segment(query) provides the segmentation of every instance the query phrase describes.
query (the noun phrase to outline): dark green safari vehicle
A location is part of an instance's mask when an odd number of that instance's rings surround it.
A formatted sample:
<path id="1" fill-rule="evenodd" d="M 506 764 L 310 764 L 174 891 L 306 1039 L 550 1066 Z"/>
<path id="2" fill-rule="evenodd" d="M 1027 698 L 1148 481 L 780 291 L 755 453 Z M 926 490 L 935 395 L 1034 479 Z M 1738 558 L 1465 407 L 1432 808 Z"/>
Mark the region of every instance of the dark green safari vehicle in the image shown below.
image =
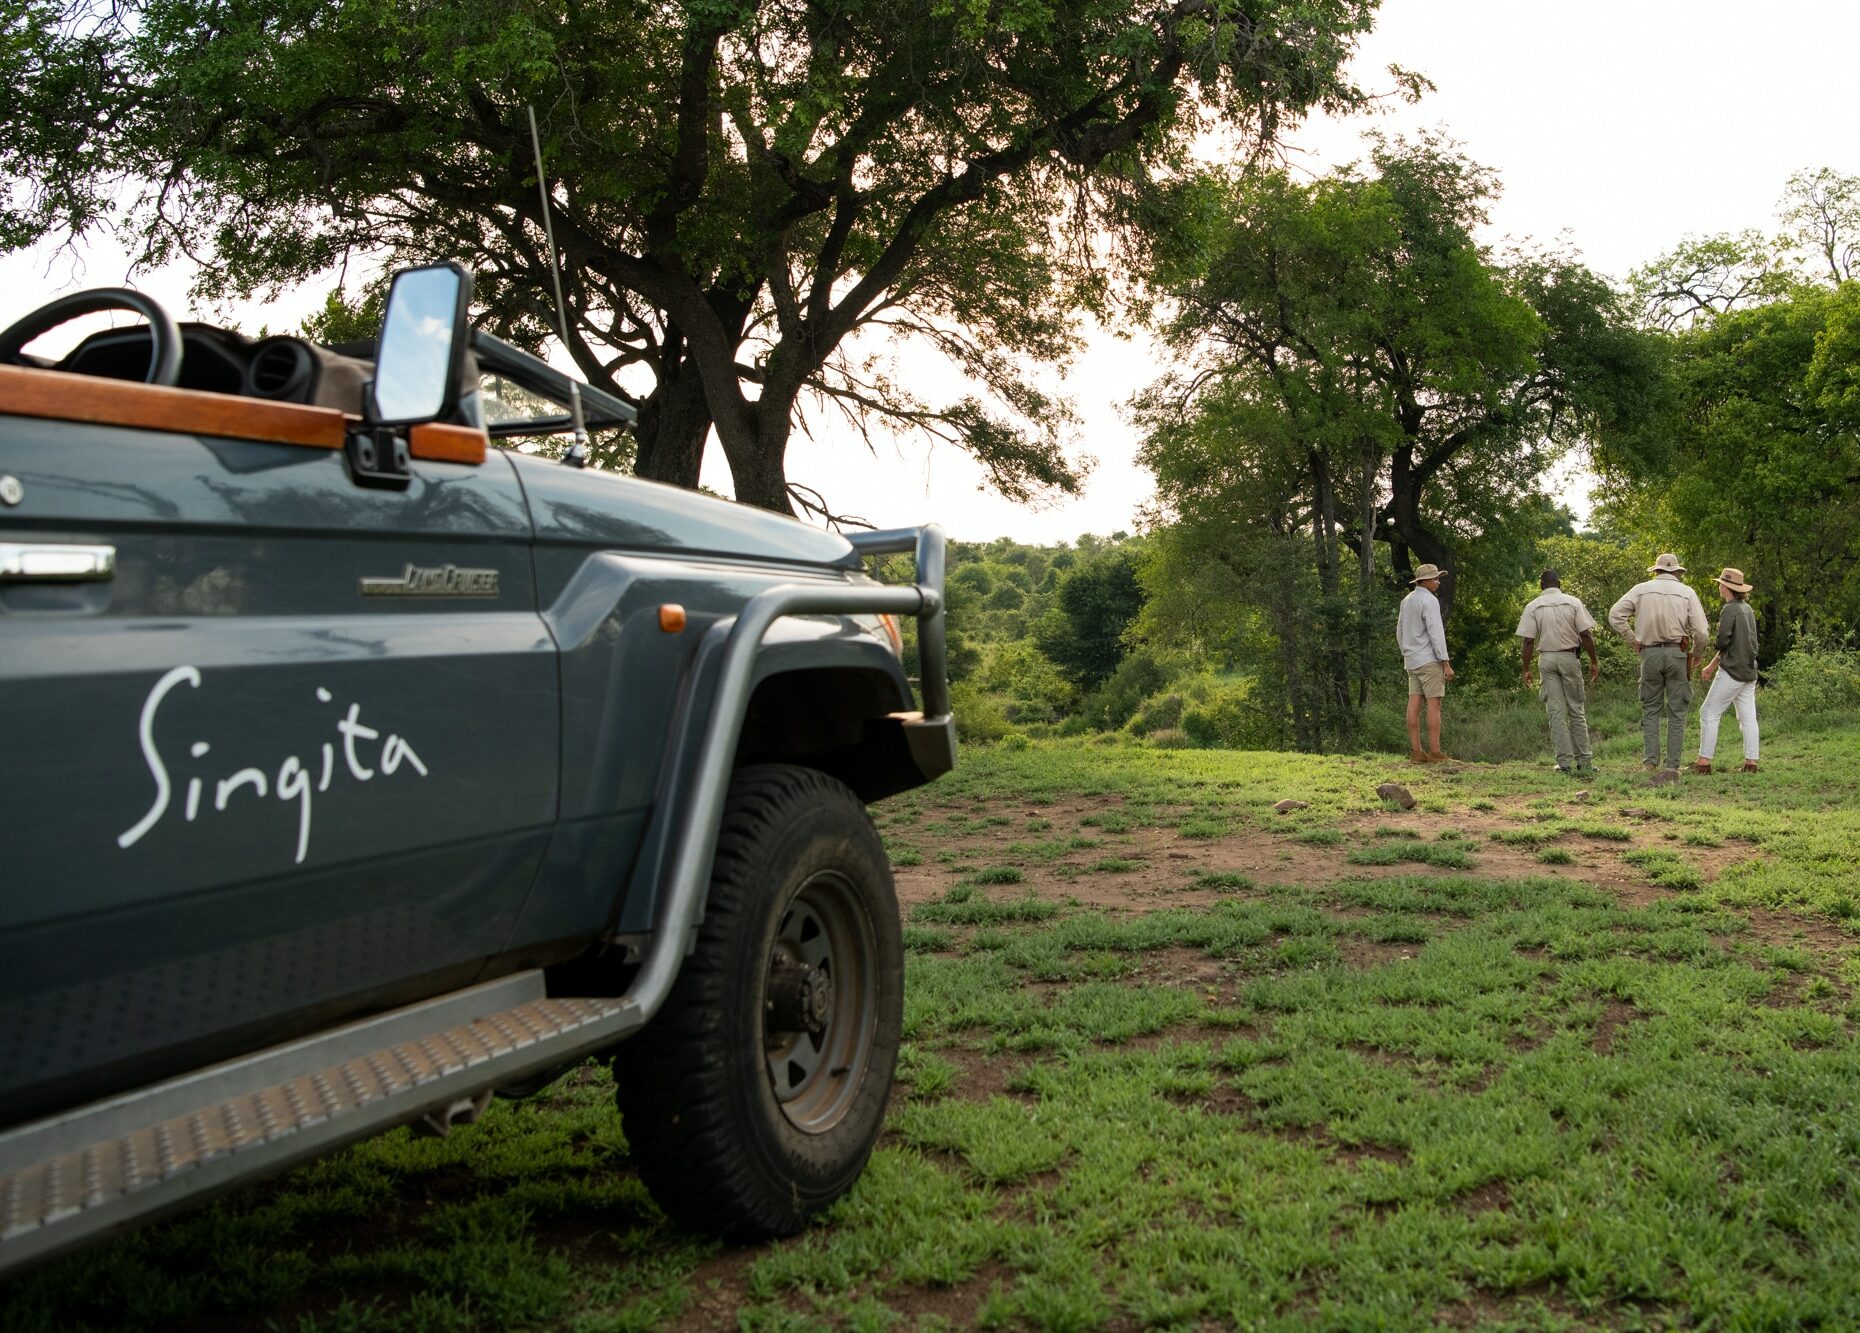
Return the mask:
<path id="1" fill-rule="evenodd" d="M 901 1020 L 901 936 L 889 867 L 864 803 L 933 779 L 955 761 L 943 665 L 941 533 L 933 527 L 841 536 L 752 509 L 493 446 L 492 437 L 560 432 L 570 425 L 569 381 L 541 361 L 468 327 L 469 275 L 441 264 L 396 275 L 378 345 L 337 349 L 185 323 L 123 289 L 67 296 L 0 332 L 0 740 L 6 892 L 0 896 L 0 1268 L 12 1268 L 398 1123 L 444 1130 L 593 1056 L 613 1059 L 624 1125 L 646 1184 L 679 1222 L 739 1237 L 791 1233 L 856 1180 L 878 1131 L 892 1077 Z M 83 313 L 120 306 L 147 323 L 91 335 L 54 363 L 28 351 L 39 335 Z M 864 555 L 914 550 L 916 583 L 887 586 L 866 576 Z M 629 404 L 582 387 L 590 425 L 624 427 Z M 917 618 L 921 704 L 903 668 L 898 616 Z"/>

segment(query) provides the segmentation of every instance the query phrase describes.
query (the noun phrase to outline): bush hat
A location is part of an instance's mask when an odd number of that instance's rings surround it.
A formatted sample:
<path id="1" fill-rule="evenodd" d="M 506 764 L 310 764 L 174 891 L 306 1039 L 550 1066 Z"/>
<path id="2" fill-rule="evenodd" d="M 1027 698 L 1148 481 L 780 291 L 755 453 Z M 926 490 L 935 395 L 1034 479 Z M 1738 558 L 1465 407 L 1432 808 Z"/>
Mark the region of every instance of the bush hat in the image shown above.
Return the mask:
<path id="1" fill-rule="evenodd" d="M 1418 584 L 1424 581 L 1441 578 L 1445 572 L 1432 563 L 1424 563 L 1417 567 L 1411 580 L 1411 584 Z"/>
<path id="2" fill-rule="evenodd" d="M 1753 590 L 1753 585 L 1744 582 L 1744 572 L 1740 569 L 1729 567 L 1724 567 L 1718 579 L 1719 584 L 1741 593 L 1748 593 Z"/>
<path id="3" fill-rule="evenodd" d="M 1649 567 L 1649 572 L 1660 573 L 1681 573 L 1686 572 L 1686 568 L 1680 564 L 1675 554 L 1671 553 L 1662 553 L 1657 556 L 1655 563 Z"/>

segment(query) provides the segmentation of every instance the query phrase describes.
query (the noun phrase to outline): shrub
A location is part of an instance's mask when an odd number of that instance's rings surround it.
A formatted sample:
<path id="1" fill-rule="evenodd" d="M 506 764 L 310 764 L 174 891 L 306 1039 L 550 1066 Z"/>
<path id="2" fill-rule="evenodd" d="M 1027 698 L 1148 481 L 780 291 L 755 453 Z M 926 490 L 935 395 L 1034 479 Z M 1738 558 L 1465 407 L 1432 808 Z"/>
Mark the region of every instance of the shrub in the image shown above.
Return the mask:
<path id="1" fill-rule="evenodd" d="M 1132 733 L 1172 747 L 1270 749 L 1277 743 L 1272 731 L 1272 720 L 1264 717 L 1247 702 L 1253 683 L 1250 678 L 1201 674 L 1180 683 L 1144 701 L 1126 727 Z M 1184 740 L 1156 741 L 1161 732 L 1179 732 Z"/>
<path id="2" fill-rule="evenodd" d="M 1108 679 L 1083 701 L 1079 714 L 1091 727 L 1102 730 L 1115 730 L 1129 722 L 1148 697 L 1157 694 L 1170 684 L 1179 673 L 1180 668 L 1147 646 L 1132 652 L 1120 663 Z"/>
<path id="3" fill-rule="evenodd" d="M 1127 729 L 1137 736 L 1149 736 L 1158 731 L 1179 729 L 1182 715 L 1188 701 L 1180 691 L 1173 690 L 1146 699 L 1131 718 Z"/>
<path id="4" fill-rule="evenodd" d="M 1765 702 L 1777 710 L 1797 715 L 1849 713 L 1860 707 L 1860 651 L 1850 645 L 1803 633 L 1788 653 L 1770 669 Z"/>
<path id="5" fill-rule="evenodd" d="M 965 742 L 989 742 L 1001 739 L 1012 729 L 1001 701 L 985 692 L 971 681 L 959 680 L 950 684 L 951 704 L 961 740 Z"/>

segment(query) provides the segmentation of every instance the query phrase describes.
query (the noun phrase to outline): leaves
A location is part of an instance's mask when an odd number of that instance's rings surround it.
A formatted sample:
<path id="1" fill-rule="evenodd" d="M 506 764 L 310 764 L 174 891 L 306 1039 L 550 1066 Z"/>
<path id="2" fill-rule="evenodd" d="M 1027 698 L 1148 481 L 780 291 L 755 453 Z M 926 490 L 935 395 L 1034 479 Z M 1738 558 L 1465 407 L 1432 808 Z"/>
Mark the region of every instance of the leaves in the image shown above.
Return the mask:
<path id="1" fill-rule="evenodd" d="M 1249 152 L 1312 108 L 1356 105 L 1364 95 L 1340 72 L 1376 0 L 1015 0 L 999 5 L 960 0 L 687 0 L 666 6 L 611 0 L 402 7 L 384 0 L 138 0 L 87 35 L 43 0 L 15 0 L 0 63 L 21 89 L 32 127 L 0 155 L 16 193 L 0 245 L 112 225 L 153 262 L 183 252 L 203 258 L 202 291 L 233 294 L 292 282 L 347 261 L 463 260 L 478 272 L 483 321 L 494 331 L 528 345 L 548 326 L 548 263 L 525 108 L 536 107 L 570 313 L 569 352 L 589 380 L 618 393 L 646 383 L 639 466 L 646 474 L 694 485 L 705 438 L 715 428 L 744 500 L 788 508 L 782 457 L 803 395 L 823 395 L 864 424 L 936 431 L 978 453 L 1006 494 L 1029 497 L 1077 484 L 1053 425 L 1065 422 L 1017 367 L 1066 359 L 1077 345 L 1077 312 L 1103 308 L 1116 284 L 1103 265 L 1104 238 L 1128 233 L 1153 172 L 1174 162 L 1204 123 L 1219 123 Z M 990 403 L 924 404 L 853 368 L 892 339 L 938 347 L 978 380 Z"/>

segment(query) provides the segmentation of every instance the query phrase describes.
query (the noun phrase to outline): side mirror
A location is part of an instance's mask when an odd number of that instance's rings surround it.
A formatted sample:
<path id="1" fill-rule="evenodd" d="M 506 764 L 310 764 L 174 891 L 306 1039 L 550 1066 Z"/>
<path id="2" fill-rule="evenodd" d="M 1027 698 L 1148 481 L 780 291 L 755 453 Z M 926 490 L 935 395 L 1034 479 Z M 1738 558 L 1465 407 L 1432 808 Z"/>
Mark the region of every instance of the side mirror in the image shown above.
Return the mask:
<path id="1" fill-rule="evenodd" d="M 455 263 L 403 270 L 393 277 L 376 349 L 375 376 L 368 393 L 371 422 L 384 425 L 403 425 L 440 419 L 454 410 L 458 400 L 458 379 L 466 347 L 466 316 L 472 290 L 471 273 Z"/>

